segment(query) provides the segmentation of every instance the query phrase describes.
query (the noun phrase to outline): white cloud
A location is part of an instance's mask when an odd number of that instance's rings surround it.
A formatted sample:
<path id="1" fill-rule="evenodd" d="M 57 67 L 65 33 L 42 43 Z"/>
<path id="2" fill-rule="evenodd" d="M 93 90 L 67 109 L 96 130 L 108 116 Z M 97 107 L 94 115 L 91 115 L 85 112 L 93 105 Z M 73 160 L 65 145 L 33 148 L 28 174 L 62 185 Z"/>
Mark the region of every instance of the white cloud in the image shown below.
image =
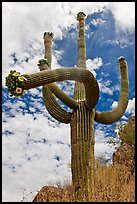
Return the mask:
<path id="1" fill-rule="evenodd" d="M 36 112 L 36 109 L 32 107 L 29 107 L 29 111 L 32 112 Z"/>
<path id="2" fill-rule="evenodd" d="M 126 113 L 128 113 L 134 116 L 135 114 L 135 98 L 131 99 L 129 99 L 128 104 L 128 106 L 126 110 Z"/>
<path id="3" fill-rule="evenodd" d="M 11 56 L 11 54 L 16 53 L 17 60 L 22 64 L 13 66 L 12 68 L 17 69 L 21 72 L 31 73 L 33 71 L 37 70 L 37 65 L 38 59 L 43 58 L 42 51 L 44 56 L 43 33 L 46 31 L 52 32 L 55 34 L 55 38 L 59 37 L 60 39 L 62 36 L 62 29 L 72 25 L 70 24 L 77 19 L 72 15 L 68 15 L 68 13 L 63 13 L 65 12 L 62 8 L 62 2 L 55 3 L 47 2 L 44 3 L 40 2 L 5 2 L 1 5 L 3 6 L 2 15 L 3 16 L 2 21 L 2 31 L 3 29 L 2 36 L 3 42 L 2 51 L 3 55 L 2 56 L 3 74 L 2 72 L 3 84 L 5 77 L 9 72 L 11 68 L 10 64 L 13 63 Z M 55 61 L 55 65 L 57 65 L 56 58 L 57 57 L 53 57 L 53 64 Z M 28 56 L 29 60 L 27 64 L 25 60 Z M 54 12 L 52 11 L 54 7 Z M 46 11 L 46 16 L 44 15 Z"/>
<path id="4" fill-rule="evenodd" d="M 68 29 L 70 27 L 77 27 L 77 23 L 76 16 L 79 11 L 84 11 L 87 15 L 91 14 L 95 12 L 99 12 L 104 11 L 104 6 L 112 12 L 114 16 L 117 25 L 122 29 L 133 29 L 135 24 L 134 20 L 135 18 L 134 13 L 134 2 L 98 2 L 3 2 L 2 5 L 2 62 L 3 72 L 2 70 L 3 86 L 5 76 L 9 73 L 11 61 L 11 54 L 16 53 L 18 61 L 22 63 L 18 66 L 16 65 L 12 67 L 26 73 L 37 70 L 37 63 L 39 58 L 44 54 L 43 38 L 43 34 L 45 31 L 54 32 L 54 38 L 62 39 L 64 33 L 64 29 Z M 25 60 L 27 58 L 29 58 L 29 62 L 27 64 Z M 56 59 L 55 62 L 56 65 Z"/>
<path id="5" fill-rule="evenodd" d="M 113 95 L 113 89 L 108 87 L 107 86 L 105 83 L 100 83 L 99 81 L 99 87 L 101 92 L 104 93 L 111 95 Z"/>
<path id="6" fill-rule="evenodd" d="M 7 112 L 3 112 L 2 119 L 7 121 L 3 123 L 3 135 L 2 144 L 3 150 L 2 161 L 3 171 L 2 178 L 3 192 L 2 190 L 3 197 L 3 201 L 17 202 L 21 202 L 23 195 L 23 189 L 26 189 L 26 194 L 29 194 L 29 192 L 34 192 L 29 195 L 28 201 L 32 201 L 32 198 L 41 187 L 50 183 L 55 184 L 59 181 L 62 183 L 66 180 L 71 183 L 71 169 L 67 167 L 70 162 L 71 157 L 70 140 L 70 126 L 63 124 L 59 124 L 55 119 L 53 123 L 49 123 L 48 115 L 46 109 L 42 108 L 42 105 L 39 101 L 35 100 L 35 103 L 30 103 L 29 107 L 33 112 L 37 108 L 41 110 L 41 114 L 36 113 L 30 114 L 26 112 L 24 116 L 21 111 L 17 113 L 19 105 L 25 106 L 24 105 L 21 100 L 16 104 L 8 102 L 6 104 L 7 107 L 11 107 L 13 104 L 13 109 L 9 110 L 9 115 L 14 109 L 14 117 L 6 117 Z M 105 142 L 105 132 L 98 127 L 95 131 L 95 137 L 96 141 L 95 148 L 95 156 L 99 156 L 103 154 L 107 159 L 112 153 L 114 148 L 110 148 Z M 59 156 L 60 160 L 58 162 L 55 158 L 55 156 Z M 9 179 L 10 181 L 10 185 L 8 185 Z M 11 135 L 8 131 L 12 133 Z"/>
<path id="7" fill-rule="evenodd" d="M 114 146 L 111 146 L 107 143 L 111 137 L 111 136 L 106 138 L 106 133 L 103 129 L 102 131 L 102 125 L 98 124 L 97 128 L 95 130 L 95 155 L 97 159 L 98 157 L 101 158 L 107 159 L 111 160 L 109 161 L 111 164 L 112 160 L 112 155 L 115 150 L 116 146 L 112 145 Z"/>
<path id="8" fill-rule="evenodd" d="M 23 190 L 21 189 L 26 189 L 28 193 L 31 191 L 36 191 L 47 183 L 52 181 L 54 184 L 59 181 L 63 182 L 63 179 L 67 178 L 71 179 L 71 173 L 69 168 L 68 170 L 67 164 L 70 163 L 70 143 L 69 130 L 68 125 L 61 124 L 55 128 L 49 124 L 48 118 L 36 113 L 35 115 L 28 114 L 22 115 L 22 113 L 17 113 L 17 110 L 14 118 L 7 118 L 3 112 L 3 119 L 6 118 L 8 122 L 3 123 L 3 133 L 9 131 L 13 133 L 12 136 L 10 133 L 6 135 L 3 134 L 3 138 L 2 142 L 3 150 L 4 154 L 2 159 L 3 163 L 3 180 L 3 201 L 21 201 L 22 197 Z M 55 159 L 56 155 L 60 157 L 60 162 Z M 8 184 L 10 178 L 10 186 Z M 32 119 L 37 118 L 34 120 Z"/>
<path id="9" fill-rule="evenodd" d="M 92 60 L 93 59 L 87 59 L 86 61 L 86 65 L 88 70 L 91 71 L 95 78 L 97 74 L 95 70 L 99 69 L 103 64 L 102 59 L 101 57 L 96 57 L 96 58 Z"/>
<path id="10" fill-rule="evenodd" d="M 91 23 L 95 26 L 105 23 L 107 21 L 105 21 L 100 18 L 96 19 L 91 20 Z"/>
<path id="11" fill-rule="evenodd" d="M 66 2 L 63 4 L 66 9 L 66 5 L 67 5 L 67 8 L 70 13 L 76 16 L 77 13 L 81 11 L 82 11 L 87 15 L 88 15 L 95 12 L 100 12 L 104 10 L 104 2 L 71 2 L 67 3 L 69 2 L 66 3 Z"/>
<path id="12" fill-rule="evenodd" d="M 61 59 L 62 59 L 63 50 L 54 50 L 54 53 L 52 55 L 52 61 L 51 65 L 52 69 L 61 68 L 61 65 L 57 62 Z"/>
<path id="13" fill-rule="evenodd" d="M 123 32 L 127 31 L 134 32 L 135 28 L 135 2 L 109 2 L 106 6 L 106 8 L 110 10 L 112 13 L 114 17 L 115 21 L 115 23 L 117 31 L 125 31 Z"/>
<path id="14" fill-rule="evenodd" d="M 124 120 L 128 120 L 128 119 L 124 114 L 121 118 Z"/>
<path id="15" fill-rule="evenodd" d="M 112 108 L 115 108 L 117 106 L 118 102 L 116 101 L 115 100 L 112 104 Z"/>
<path id="16" fill-rule="evenodd" d="M 108 81 L 104 81 L 101 79 L 102 80 L 98 80 L 98 81 L 100 92 L 105 93 L 111 95 L 113 95 L 114 87 L 110 87 L 109 89 L 109 87 L 111 83 L 111 81 L 107 80 Z"/>
<path id="17" fill-rule="evenodd" d="M 125 112 L 125 113 L 130 114 L 134 116 L 135 114 L 135 98 L 131 99 L 129 99 L 127 108 Z M 115 108 L 117 106 L 118 102 L 116 101 L 115 100 L 112 104 L 112 108 Z"/>

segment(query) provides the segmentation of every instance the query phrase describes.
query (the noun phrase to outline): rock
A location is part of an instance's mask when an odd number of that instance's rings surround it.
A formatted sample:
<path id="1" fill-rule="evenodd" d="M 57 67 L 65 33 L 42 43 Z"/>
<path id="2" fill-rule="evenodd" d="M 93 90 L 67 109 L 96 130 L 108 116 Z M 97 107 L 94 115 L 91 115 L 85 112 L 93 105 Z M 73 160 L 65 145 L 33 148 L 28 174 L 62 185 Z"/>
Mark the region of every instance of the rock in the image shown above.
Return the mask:
<path id="1" fill-rule="evenodd" d="M 120 147 L 116 150 L 117 151 L 113 153 L 113 164 L 116 165 L 125 165 L 131 172 L 134 171 L 135 165 L 135 149 L 128 144 L 124 143 L 122 143 Z"/>
<path id="2" fill-rule="evenodd" d="M 113 165 L 118 166 L 125 166 L 130 175 L 133 175 L 135 170 L 135 144 L 134 140 L 135 134 L 135 117 L 133 116 L 129 118 L 129 122 L 125 125 L 123 129 L 119 131 L 120 139 L 122 140 L 120 146 L 113 154 L 112 161 L 113 161 Z M 128 139 L 129 136 L 132 139 Z"/>
<path id="3" fill-rule="evenodd" d="M 60 188 L 53 186 L 44 186 L 37 194 L 33 200 L 32 202 L 59 202 L 61 199 L 61 194 L 62 190 Z"/>
<path id="4" fill-rule="evenodd" d="M 74 201 L 74 193 L 73 195 L 74 190 L 72 186 L 70 185 L 67 186 L 63 188 L 52 186 L 44 186 L 36 195 L 32 202 L 69 202 Z"/>

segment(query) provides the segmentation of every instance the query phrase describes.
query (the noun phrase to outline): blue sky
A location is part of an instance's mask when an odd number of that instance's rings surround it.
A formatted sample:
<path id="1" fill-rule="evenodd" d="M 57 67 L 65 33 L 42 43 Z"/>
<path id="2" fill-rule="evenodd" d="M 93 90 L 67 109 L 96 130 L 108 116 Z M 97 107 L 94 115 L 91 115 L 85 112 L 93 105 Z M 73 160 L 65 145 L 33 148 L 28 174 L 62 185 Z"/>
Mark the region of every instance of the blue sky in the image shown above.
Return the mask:
<path id="1" fill-rule="evenodd" d="M 119 68 L 117 62 L 118 57 L 124 56 L 128 64 L 129 84 L 129 101 L 127 109 L 120 121 L 128 122 L 128 117 L 135 114 L 135 2 L 3 2 L 2 5 L 2 171 L 2 190 L 3 202 L 13 201 L 20 202 L 25 194 L 27 201 L 31 201 L 33 197 L 42 186 L 54 184 L 58 182 L 71 182 L 71 175 L 70 162 L 71 158 L 70 135 L 70 129 L 69 125 L 60 123 L 50 116 L 44 106 L 41 91 L 41 87 L 29 90 L 25 95 L 18 98 L 10 97 L 5 86 L 5 78 L 11 69 L 15 69 L 21 73 L 31 73 L 39 71 L 37 65 L 39 59 L 43 58 L 44 54 L 44 50 L 43 35 L 45 31 L 53 32 L 54 36 L 52 52 L 52 68 L 74 67 L 77 63 L 78 22 L 76 18 L 78 12 L 82 11 L 86 13 L 85 26 L 86 52 L 86 63 L 87 67 L 94 75 L 98 81 L 100 89 L 100 97 L 95 109 L 102 111 L 108 111 L 115 107 L 119 98 L 120 84 L 120 77 Z M 112 137 L 116 134 L 115 128 L 115 123 L 111 125 L 102 125 L 95 122 L 95 156 L 98 157 L 102 156 L 106 159 L 111 160 L 115 147 L 107 144 L 108 139 Z M 67 81 L 57 84 L 67 93 L 73 98 L 74 82 Z M 68 108 L 62 104 L 63 108 Z"/>

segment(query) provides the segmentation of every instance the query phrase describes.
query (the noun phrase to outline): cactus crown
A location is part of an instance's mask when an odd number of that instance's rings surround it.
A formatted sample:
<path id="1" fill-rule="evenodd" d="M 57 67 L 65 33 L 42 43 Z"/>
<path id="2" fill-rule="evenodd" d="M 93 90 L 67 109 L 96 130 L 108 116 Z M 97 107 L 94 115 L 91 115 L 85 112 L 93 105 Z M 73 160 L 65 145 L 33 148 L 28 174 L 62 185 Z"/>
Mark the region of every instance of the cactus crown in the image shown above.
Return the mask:
<path id="1" fill-rule="evenodd" d="M 54 36 L 55 35 L 51 32 L 52 33 L 48 32 L 44 32 L 44 37 L 43 38 L 47 37 L 45 36 L 50 36 L 52 39 Z"/>
<path id="2" fill-rule="evenodd" d="M 40 59 L 38 62 L 38 66 L 40 66 L 46 64 L 49 66 L 49 62 L 48 59 Z"/>
<path id="3" fill-rule="evenodd" d="M 120 62 L 126 59 L 122 56 L 121 55 L 118 59 L 118 62 Z"/>
<path id="4" fill-rule="evenodd" d="M 8 90 L 12 97 L 13 96 L 18 97 L 24 94 L 27 91 L 24 89 L 24 85 L 27 80 L 24 76 L 20 76 L 20 73 L 15 71 L 16 70 L 11 70 L 9 75 L 6 78 L 6 82 L 5 84 L 8 88 Z"/>
<path id="5" fill-rule="evenodd" d="M 82 17 L 85 17 L 87 15 L 83 12 L 78 12 L 77 16 L 77 20 L 78 20 Z"/>

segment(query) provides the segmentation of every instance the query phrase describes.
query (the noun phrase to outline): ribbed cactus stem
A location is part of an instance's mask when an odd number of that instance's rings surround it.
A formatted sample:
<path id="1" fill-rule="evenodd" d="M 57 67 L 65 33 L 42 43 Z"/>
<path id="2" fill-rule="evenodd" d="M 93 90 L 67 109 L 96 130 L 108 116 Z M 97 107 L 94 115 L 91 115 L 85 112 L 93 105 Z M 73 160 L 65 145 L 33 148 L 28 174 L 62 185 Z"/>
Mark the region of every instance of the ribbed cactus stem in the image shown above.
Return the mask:
<path id="1" fill-rule="evenodd" d="M 79 30 L 78 45 L 78 67 L 85 68 L 86 68 L 86 46 L 84 33 L 85 25 L 85 16 L 86 16 L 83 12 L 79 12 L 77 15 L 77 19 L 79 22 Z"/>
<path id="2" fill-rule="evenodd" d="M 51 52 L 52 54 L 52 47 L 53 33 L 45 32 L 44 35 L 44 40 L 45 50 L 45 54 L 44 58 L 48 59 L 49 65 L 50 68 L 51 66 L 52 56 Z"/>
<path id="3" fill-rule="evenodd" d="M 73 110 L 71 118 L 71 159 L 72 177 L 72 181 L 75 188 L 75 191 L 76 201 L 91 201 L 92 199 L 91 195 L 92 196 L 94 185 L 94 118 L 95 112 L 94 107 L 92 110 L 88 109 L 84 102 L 86 98 L 86 94 L 84 85 L 82 83 L 76 82 L 75 84 L 74 95 L 74 99 L 76 99 L 79 103 L 79 107 L 77 110 Z M 85 19 L 85 15 L 83 12 L 79 12 L 77 16 L 77 20 L 79 21 L 79 27 L 78 50 L 78 67 L 83 68 L 81 69 L 86 70 L 86 46 L 84 34 Z M 95 90 L 93 98 L 97 96 L 99 91 Z"/>
<path id="4" fill-rule="evenodd" d="M 52 83 L 52 84 L 47 85 L 51 92 L 58 98 L 66 105 L 70 108 L 74 109 L 78 108 L 79 104 L 73 99 L 62 91 L 56 84 Z"/>
<path id="5" fill-rule="evenodd" d="M 78 61 L 77 66 L 81 68 L 86 68 L 86 46 L 84 34 L 85 24 L 85 16 L 86 16 L 83 12 L 79 12 L 77 15 L 77 19 L 79 22 L 79 29 L 78 46 Z M 76 99 L 78 101 L 84 101 L 85 99 L 85 90 L 83 84 L 82 84 L 78 82 L 75 83 L 74 94 L 74 99 Z"/>
<path id="6" fill-rule="evenodd" d="M 127 107 L 128 103 L 128 66 L 126 61 L 123 56 L 118 59 L 120 66 L 120 70 L 121 82 L 120 95 L 117 106 L 112 110 L 107 112 L 102 112 L 96 111 L 95 117 L 95 121 L 96 121 L 103 124 L 110 124 L 115 122 L 121 118 L 125 111 Z"/>
<path id="7" fill-rule="evenodd" d="M 53 91 L 55 92 L 54 94 L 61 96 L 60 98 L 65 100 L 64 101 L 73 106 L 74 106 L 74 102 L 77 103 L 73 100 L 71 100 L 71 98 L 65 94 L 64 94 L 62 90 L 59 89 L 57 85 L 53 84 L 51 84 L 43 86 L 42 91 L 42 93 L 44 101 L 45 106 L 47 110 L 52 117 L 60 122 L 65 123 L 67 123 L 66 124 L 70 122 L 70 113 L 63 109 L 58 102 L 53 94 Z M 41 71 L 51 69 L 52 51 L 52 44 L 53 34 L 48 32 L 45 32 L 44 35 L 45 54 L 44 56 L 46 61 L 46 64 L 44 64 L 39 67 Z"/>
<path id="8" fill-rule="evenodd" d="M 45 87 L 43 87 L 42 92 L 42 94 L 44 99 L 44 103 L 46 108 L 51 116 L 55 119 L 62 123 L 66 123 L 66 124 L 70 123 L 71 118 L 71 114 L 63 109 L 56 100 L 56 99 L 53 94 L 52 94 L 47 86 Z"/>
<path id="9" fill-rule="evenodd" d="M 86 96 L 85 103 L 88 108 L 93 109 L 98 101 L 99 95 L 99 89 L 97 81 L 91 72 L 85 69 L 75 68 L 65 68 L 63 69 L 47 70 L 32 74 L 26 75 L 28 74 L 23 75 L 27 80 L 24 85 L 24 89 L 27 90 L 41 86 L 43 86 L 54 82 L 68 80 L 72 80 L 77 81 L 84 84 Z"/>
<path id="10" fill-rule="evenodd" d="M 43 93 L 46 92 L 48 93 L 48 97 L 52 98 L 52 103 L 50 107 L 49 102 L 47 99 L 47 98 L 46 94 L 43 94 L 44 102 L 45 105 L 49 113 L 52 113 L 52 118 L 53 116 L 56 120 L 57 118 L 58 112 L 59 111 L 55 109 L 58 108 L 59 108 L 59 110 L 60 114 L 62 110 L 62 116 L 63 114 L 64 118 L 59 116 L 58 120 L 61 122 L 63 122 L 63 121 L 68 123 L 68 115 L 67 111 L 64 110 L 59 104 L 55 98 L 54 95 L 58 98 L 65 104 L 69 107 L 72 108 L 76 108 L 78 107 L 78 103 L 62 91 L 56 84 L 52 83 L 53 84 L 48 84 L 48 85 L 43 87 Z M 53 34 L 48 32 L 45 32 L 44 35 L 45 54 L 44 56 L 48 63 L 48 64 L 44 66 L 43 64 L 40 68 L 42 70 L 44 70 L 51 69 L 52 51 L 52 40 Z M 54 107 L 54 112 L 53 109 L 53 105 Z M 64 116 L 65 114 L 66 111 L 66 116 Z"/>
<path id="11" fill-rule="evenodd" d="M 93 188 L 94 180 L 94 116 L 95 112 L 94 109 L 92 110 L 87 109 L 84 103 L 85 102 L 81 102 L 78 109 L 73 111 L 73 113 L 71 117 L 71 151 L 72 149 L 71 156 L 72 154 L 71 159 L 72 177 L 73 185 L 75 186 L 76 198 L 77 201 L 80 200 L 82 201 L 91 200 L 92 188 Z"/>

